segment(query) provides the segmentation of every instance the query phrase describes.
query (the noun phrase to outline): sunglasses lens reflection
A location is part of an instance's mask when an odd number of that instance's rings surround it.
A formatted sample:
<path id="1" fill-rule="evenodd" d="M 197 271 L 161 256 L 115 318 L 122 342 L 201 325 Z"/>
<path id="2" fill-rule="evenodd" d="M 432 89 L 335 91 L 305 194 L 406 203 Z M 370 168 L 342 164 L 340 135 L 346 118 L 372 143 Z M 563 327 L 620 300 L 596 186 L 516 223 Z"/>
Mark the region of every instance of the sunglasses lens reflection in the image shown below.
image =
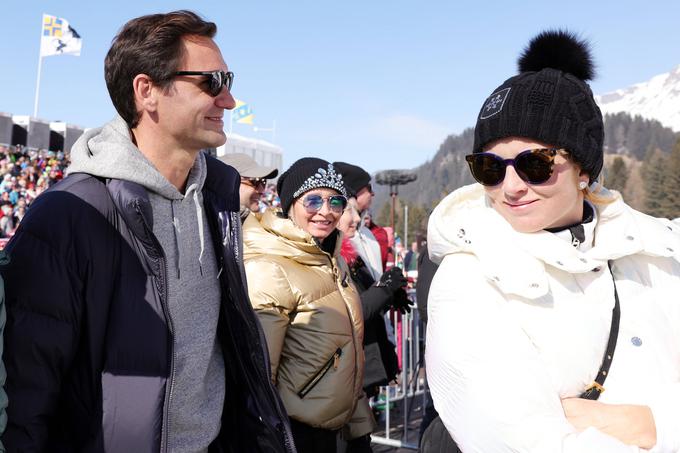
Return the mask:
<path id="1" fill-rule="evenodd" d="M 341 195 L 337 195 L 331 196 L 326 199 L 318 195 L 313 194 L 306 196 L 303 200 L 303 205 L 307 211 L 311 213 L 320 211 L 325 201 L 328 200 L 329 209 L 336 213 L 341 213 L 347 205 L 347 199 Z"/>
<path id="2" fill-rule="evenodd" d="M 343 211 L 345 207 L 347 202 L 346 198 L 345 198 L 341 196 L 333 196 L 329 197 L 329 203 L 330 209 L 336 212 L 341 212 Z"/>
<path id="3" fill-rule="evenodd" d="M 548 180 L 552 174 L 552 168 L 553 162 L 550 156 L 543 153 L 533 152 L 528 153 L 524 153 L 516 158 L 515 167 L 518 173 L 522 179 L 531 184 L 539 184 Z"/>
<path id="4" fill-rule="evenodd" d="M 469 162 L 470 168 L 474 178 L 483 185 L 494 186 L 503 181 L 505 174 L 506 165 L 500 157 L 490 154 L 475 154 Z"/>
<path id="5" fill-rule="evenodd" d="M 307 210 L 309 212 L 318 212 L 322 208 L 324 200 L 321 196 L 315 195 L 308 195 L 303 201 L 303 205 Z"/>
<path id="6" fill-rule="evenodd" d="M 227 91 L 231 91 L 231 89 L 233 78 L 233 74 L 230 72 L 216 71 L 211 74 L 209 81 L 209 91 L 212 96 L 218 96 L 222 90 L 223 87 L 227 86 Z"/>
<path id="7" fill-rule="evenodd" d="M 209 82 L 209 90 L 210 94 L 214 97 L 218 95 L 219 95 L 220 92 L 222 87 L 221 82 L 219 75 L 215 74 L 213 74 L 210 79 Z"/>

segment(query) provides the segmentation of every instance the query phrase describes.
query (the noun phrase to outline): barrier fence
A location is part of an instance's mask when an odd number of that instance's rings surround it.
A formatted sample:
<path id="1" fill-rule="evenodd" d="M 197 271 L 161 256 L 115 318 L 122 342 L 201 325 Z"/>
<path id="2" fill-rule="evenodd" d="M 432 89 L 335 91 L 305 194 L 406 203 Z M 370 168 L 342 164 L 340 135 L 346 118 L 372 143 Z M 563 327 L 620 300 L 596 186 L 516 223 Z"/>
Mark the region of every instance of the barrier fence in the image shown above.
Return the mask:
<path id="1" fill-rule="evenodd" d="M 409 297 L 414 301 L 414 305 L 410 313 L 401 314 L 395 310 L 390 316 L 397 344 L 397 354 L 399 358 L 401 371 L 395 383 L 382 387 L 380 393 L 381 399 L 374 398 L 371 402 L 372 406 L 384 404 L 384 423 L 379 423 L 378 430 L 384 432 L 384 436 L 372 435 L 371 440 L 376 444 L 414 450 L 418 450 L 417 442 L 409 442 L 409 438 L 413 438 L 410 432 L 419 430 L 419 428 L 411 428 L 412 407 L 416 398 L 420 397 L 424 400 L 422 405 L 424 409 L 427 387 L 426 380 L 422 370 L 421 343 L 424 339 L 421 335 L 421 324 L 414 290 L 409 290 Z M 392 416 L 392 404 L 401 406 L 401 420 L 395 420 Z M 400 422 L 403 427 L 400 438 L 391 438 L 391 432 Z"/>

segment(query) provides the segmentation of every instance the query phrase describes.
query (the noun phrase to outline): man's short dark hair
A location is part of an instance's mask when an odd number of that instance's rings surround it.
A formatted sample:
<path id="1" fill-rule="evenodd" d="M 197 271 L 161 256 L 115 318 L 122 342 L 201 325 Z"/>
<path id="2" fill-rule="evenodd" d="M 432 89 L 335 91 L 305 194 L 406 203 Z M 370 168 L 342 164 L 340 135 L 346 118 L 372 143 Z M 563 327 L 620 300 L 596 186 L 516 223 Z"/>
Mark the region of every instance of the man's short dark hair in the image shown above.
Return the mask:
<path id="1" fill-rule="evenodd" d="M 146 74 L 160 87 L 165 88 L 170 84 L 183 58 L 183 37 L 189 35 L 213 38 L 217 30 L 215 23 L 205 21 L 192 11 L 181 10 L 163 14 L 157 14 L 142 16 L 131 20 L 125 24 L 114 39 L 105 59 L 105 79 L 109 93 L 115 108 L 131 129 L 138 125 L 140 115 L 135 104 L 133 81 L 138 74 Z M 205 70 L 214 68 L 199 68 L 196 70 Z"/>

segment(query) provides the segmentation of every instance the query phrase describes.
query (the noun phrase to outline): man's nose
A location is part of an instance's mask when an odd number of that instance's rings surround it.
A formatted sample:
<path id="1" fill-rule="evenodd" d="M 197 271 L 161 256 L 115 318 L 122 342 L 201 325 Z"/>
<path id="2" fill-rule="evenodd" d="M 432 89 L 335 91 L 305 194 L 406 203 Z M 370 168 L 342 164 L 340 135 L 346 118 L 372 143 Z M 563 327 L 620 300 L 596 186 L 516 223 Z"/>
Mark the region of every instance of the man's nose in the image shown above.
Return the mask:
<path id="1" fill-rule="evenodd" d="M 225 86 L 221 91 L 215 99 L 215 104 L 219 107 L 228 110 L 233 110 L 236 105 L 235 99 L 229 90 Z"/>

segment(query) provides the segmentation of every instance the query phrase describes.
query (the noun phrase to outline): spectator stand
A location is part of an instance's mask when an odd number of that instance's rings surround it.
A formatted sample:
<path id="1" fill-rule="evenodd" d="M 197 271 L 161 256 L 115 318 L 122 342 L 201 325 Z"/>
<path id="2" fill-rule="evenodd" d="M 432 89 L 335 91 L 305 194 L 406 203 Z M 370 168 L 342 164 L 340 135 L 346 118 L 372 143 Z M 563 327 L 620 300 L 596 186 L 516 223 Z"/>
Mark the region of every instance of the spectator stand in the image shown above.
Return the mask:
<path id="1" fill-rule="evenodd" d="M 22 145 L 0 145 L 0 250 L 4 247 L 15 231 L 33 201 L 42 193 L 54 184 L 63 178 L 65 170 L 69 162 L 68 154 L 58 151 L 53 151 L 29 148 Z"/>

